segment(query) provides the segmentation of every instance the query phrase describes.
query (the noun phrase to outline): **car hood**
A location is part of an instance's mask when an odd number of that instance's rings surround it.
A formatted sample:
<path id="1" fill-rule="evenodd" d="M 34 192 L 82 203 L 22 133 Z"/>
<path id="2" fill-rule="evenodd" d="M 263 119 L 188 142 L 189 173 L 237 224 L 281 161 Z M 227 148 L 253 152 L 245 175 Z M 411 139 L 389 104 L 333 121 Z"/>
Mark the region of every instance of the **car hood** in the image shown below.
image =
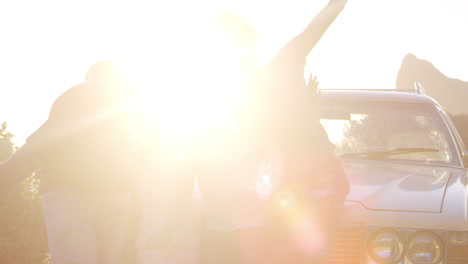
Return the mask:
<path id="1" fill-rule="evenodd" d="M 442 208 L 442 204 L 449 180 L 454 170 L 446 167 L 438 167 L 425 165 L 403 164 L 379 163 L 349 163 L 345 162 L 344 167 L 351 186 L 351 190 L 347 198 L 348 201 L 359 202 L 366 208 L 370 210 L 400 211 L 423 212 L 441 212 Z"/>

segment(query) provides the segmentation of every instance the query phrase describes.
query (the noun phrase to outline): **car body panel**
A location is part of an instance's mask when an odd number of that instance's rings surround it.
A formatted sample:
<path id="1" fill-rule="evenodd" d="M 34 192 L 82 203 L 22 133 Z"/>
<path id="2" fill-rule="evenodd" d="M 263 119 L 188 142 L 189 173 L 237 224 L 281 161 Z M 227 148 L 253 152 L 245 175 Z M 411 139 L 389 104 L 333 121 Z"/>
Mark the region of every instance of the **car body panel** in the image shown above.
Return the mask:
<path id="1" fill-rule="evenodd" d="M 432 98 L 428 96 L 420 94 L 416 94 L 401 92 L 395 92 L 391 89 L 388 89 L 388 92 L 380 90 L 378 91 L 367 90 L 365 91 L 361 90 L 343 89 L 330 89 L 326 90 L 320 90 L 320 100 L 332 99 L 337 100 L 352 100 L 371 101 L 400 102 L 415 103 L 434 104 L 438 103 Z"/>
<path id="2" fill-rule="evenodd" d="M 431 174 L 419 176 L 417 180 L 408 180 L 415 175 L 408 174 L 386 184 L 376 184 L 370 181 L 363 181 L 364 176 L 355 176 L 357 172 L 370 164 L 364 164 L 352 162 L 344 162 L 344 167 L 350 181 L 351 187 L 343 212 L 347 221 L 358 221 L 375 226 L 388 226 L 430 228 L 449 230 L 468 230 L 468 211 L 467 172 L 462 169 L 457 169 L 444 173 L 441 167 L 421 169 L 429 173 L 432 169 L 435 175 L 439 175 L 440 179 Z M 382 188 L 386 189 L 383 195 L 380 194 Z M 417 186 L 420 180 L 424 187 Z M 413 190 L 407 190 L 408 185 Z M 390 166 L 399 166 L 397 163 Z M 374 192 L 368 190 L 375 190 Z"/>
<path id="3" fill-rule="evenodd" d="M 347 162 L 345 166 L 346 173 L 352 187 L 347 199 L 350 201 L 359 201 L 366 209 L 373 210 L 404 211 L 427 212 L 440 212 L 446 188 L 452 173 L 444 167 L 429 167 L 416 164 L 406 164 L 388 163 L 384 164 L 378 163 L 353 163 Z M 423 192 L 424 200 L 420 199 Z"/>
<path id="4" fill-rule="evenodd" d="M 357 102 L 357 106 L 370 103 L 384 113 L 395 108 L 382 108 L 385 103 L 397 103 L 410 104 L 422 109 L 432 109 L 429 114 L 443 129 L 438 131 L 444 135 L 447 143 L 444 150 L 451 155 L 449 162 L 435 162 L 406 158 L 402 155 L 393 156 L 377 155 L 360 155 L 361 150 L 353 151 L 348 143 L 347 150 L 337 154 L 341 155 L 344 169 L 351 187 L 339 219 L 338 233 L 349 235 L 338 244 L 332 246 L 329 252 L 346 252 L 346 254 L 336 253 L 321 259 L 334 259 L 333 263 L 379 263 L 370 255 L 370 245 L 374 233 L 383 230 L 392 230 L 401 235 L 405 249 L 404 257 L 396 262 L 379 262 L 381 263 L 404 264 L 409 263 L 420 264 L 409 260 L 406 241 L 413 235 L 427 232 L 438 237 L 442 244 L 443 257 L 434 264 L 451 263 L 468 263 L 468 181 L 467 164 L 464 165 L 465 146 L 458 133 L 441 106 L 433 99 L 426 95 L 392 91 L 358 91 L 342 89 L 344 90 L 320 90 L 319 104 L 336 104 L 338 110 L 345 106 L 340 103 L 350 101 Z M 373 126 L 365 126 L 364 130 L 367 134 L 382 131 L 377 129 L 368 130 Z M 323 118 L 333 118 L 336 112 L 325 112 Z M 407 114 L 402 109 L 397 116 L 395 111 L 393 118 L 399 119 L 400 114 Z M 347 116 L 338 111 L 337 120 Z M 408 136 L 408 129 L 413 133 L 412 127 L 404 127 Z M 431 254 L 425 252 L 426 256 L 431 260 Z M 423 252 L 429 248 L 419 248 Z M 331 126 L 325 129 L 338 128 Z M 353 247 L 357 251 L 349 251 Z M 396 131 L 400 135 L 404 132 Z M 374 153 L 370 148 L 369 153 Z M 350 112 L 359 114 L 362 112 Z M 356 257 L 351 259 L 351 255 Z"/>

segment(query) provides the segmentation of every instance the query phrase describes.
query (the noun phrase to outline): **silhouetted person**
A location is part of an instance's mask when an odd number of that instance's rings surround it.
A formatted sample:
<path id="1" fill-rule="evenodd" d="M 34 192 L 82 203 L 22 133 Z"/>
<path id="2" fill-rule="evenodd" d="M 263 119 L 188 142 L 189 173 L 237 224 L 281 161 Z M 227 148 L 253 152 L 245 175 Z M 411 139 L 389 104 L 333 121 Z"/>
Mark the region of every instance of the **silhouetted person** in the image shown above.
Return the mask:
<path id="1" fill-rule="evenodd" d="M 121 69 L 117 64 L 107 61 L 101 61 L 92 66 L 87 73 L 85 82 L 70 88 L 57 98 L 52 107 L 47 121 L 27 139 L 26 143 L 8 160 L 0 165 L 0 184 L 10 186 L 36 171 L 40 171 L 40 189 L 43 199 L 43 205 L 52 264 L 72 263 L 87 264 L 109 264 L 122 263 L 122 253 L 124 249 L 130 213 L 130 193 L 135 187 L 138 178 L 145 166 L 146 154 L 144 144 L 140 139 L 142 127 L 128 104 L 129 87 Z"/>
<path id="2" fill-rule="evenodd" d="M 334 220 L 337 208 L 343 205 L 349 186 L 340 163 L 334 155 L 334 146 L 329 140 L 312 107 L 304 78 L 304 68 L 307 56 L 346 4 L 346 0 L 330 0 L 328 4 L 310 23 L 305 30 L 286 44 L 268 65 L 257 68 L 254 50 L 256 34 L 248 22 L 233 14 L 225 13 L 216 18 L 224 41 L 228 42 L 226 51 L 237 55 L 237 59 L 223 63 L 239 66 L 242 74 L 225 79 L 225 84 L 229 85 L 236 81 L 239 89 L 243 89 L 241 104 L 235 119 L 233 131 L 227 126 L 219 138 L 211 137 L 208 143 L 216 146 L 210 148 L 208 144 L 202 151 L 206 154 L 200 158 L 201 169 L 198 175 L 202 194 L 205 222 L 203 234 L 203 263 L 211 264 L 220 263 L 294 263 L 307 262 L 316 249 L 303 248 L 304 240 L 309 244 L 311 239 L 323 240 L 323 232 L 328 232 L 326 222 Z M 311 212 L 317 210 L 325 219 L 316 220 L 321 223 L 311 227 L 322 231 L 310 233 L 305 232 L 306 238 L 298 237 L 302 232 L 291 232 L 301 227 L 296 225 L 292 216 L 276 207 L 276 201 L 289 203 L 291 195 L 302 204 L 303 220 L 307 222 Z M 221 61 L 229 57 L 219 54 Z M 320 243 L 324 241 L 311 241 Z"/>

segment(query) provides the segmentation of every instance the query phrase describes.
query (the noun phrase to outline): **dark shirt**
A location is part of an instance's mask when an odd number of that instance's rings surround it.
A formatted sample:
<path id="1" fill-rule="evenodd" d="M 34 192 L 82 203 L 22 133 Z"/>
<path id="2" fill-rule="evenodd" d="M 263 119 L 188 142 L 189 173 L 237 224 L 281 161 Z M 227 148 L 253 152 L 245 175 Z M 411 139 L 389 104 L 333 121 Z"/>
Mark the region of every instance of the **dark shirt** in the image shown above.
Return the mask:
<path id="1" fill-rule="evenodd" d="M 139 134 L 143 128 L 137 121 L 138 117 L 125 105 L 124 101 L 116 98 L 106 90 L 82 84 L 73 87 L 62 94 L 53 105 L 48 120 L 28 138 L 25 146 L 35 150 L 33 155 L 36 163 L 41 164 L 41 191 L 47 191 L 62 188 L 94 193 L 99 192 L 115 192 L 128 191 L 134 188 L 137 179 L 143 172 L 147 158 L 145 142 L 141 141 Z"/>
<path id="2" fill-rule="evenodd" d="M 316 152 L 332 153 L 334 150 L 334 145 L 330 142 L 326 133 L 321 124 L 315 109 L 310 100 L 311 96 L 306 84 L 304 77 L 304 69 L 306 62 L 306 54 L 297 49 L 297 40 L 294 39 L 284 46 L 272 60 L 272 61 L 259 70 L 259 74 L 253 88 L 258 91 L 253 93 L 256 95 L 252 102 L 251 112 L 255 112 L 259 113 L 257 117 L 260 121 L 253 121 L 259 123 L 264 122 L 265 128 L 262 134 L 269 135 L 273 135 L 273 139 L 286 156 L 301 155 L 305 153 Z"/>
<path id="3" fill-rule="evenodd" d="M 350 186 L 339 159 L 334 155 L 335 145 L 330 141 L 326 132 L 322 126 L 316 108 L 311 101 L 311 91 L 309 91 L 304 79 L 304 70 L 307 55 L 301 47 L 300 38 L 295 38 L 282 49 L 267 67 L 266 72 L 267 83 L 274 95 L 273 103 L 276 107 L 274 111 L 276 117 L 275 130 L 277 134 L 276 139 L 281 150 L 284 162 L 285 184 L 297 184 L 309 192 L 321 191 L 328 193 L 323 198 L 336 207 L 341 207 L 349 191 Z"/>
<path id="4" fill-rule="evenodd" d="M 330 193 L 330 198 L 338 206 L 342 205 L 349 190 L 349 184 L 339 161 L 334 155 L 335 146 L 329 139 L 327 134 L 321 124 L 315 107 L 311 101 L 311 91 L 308 91 L 304 76 L 304 69 L 306 62 L 306 54 L 299 49 L 298 39 L 294 39 L 283 47 L 270 63 L 261 68 L 252 86 L 253 94 L 245 120 L 244 128 L 255 137 L 261 141 L 266 141 L 275 146 L 280 151 L 283 165 L 284 184 L 299 185 L 307 191 L 314 191 L 321 190 Z"/>

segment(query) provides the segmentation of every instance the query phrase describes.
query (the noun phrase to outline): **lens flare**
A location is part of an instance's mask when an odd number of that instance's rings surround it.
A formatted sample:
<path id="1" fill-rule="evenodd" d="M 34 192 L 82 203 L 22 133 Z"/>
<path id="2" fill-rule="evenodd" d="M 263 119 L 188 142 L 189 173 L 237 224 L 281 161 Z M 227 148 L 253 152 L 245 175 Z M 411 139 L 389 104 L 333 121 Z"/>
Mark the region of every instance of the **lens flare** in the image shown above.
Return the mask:
<path id="1" fill-rule="evenodd" d="M 304 214 L 298 218 L 293 229 L 294 230 L 293 237 L 295 243 L 300 250 L 305 253 L 310 254 L 314 254 L 319 252 L 324 247 L 326 238 L 325 233 L 323 229 L 318 223 L 313 215 Z"/>
<path id="2" fill-rule="evenodd" d="M 273 203 L 275 212 L 280 215 L 281 218 L 286 230 L 289 234 L 293 246 L 303 254 L 313 255 L 318 253 L 324 248 L 326 241 L 326 232 L 320 220 L 320 215 L 316 214 L 312 203 L 300 199 L 300 197 L 295 191 L 284 189 L 275 193 L 273 197 Z"/>

